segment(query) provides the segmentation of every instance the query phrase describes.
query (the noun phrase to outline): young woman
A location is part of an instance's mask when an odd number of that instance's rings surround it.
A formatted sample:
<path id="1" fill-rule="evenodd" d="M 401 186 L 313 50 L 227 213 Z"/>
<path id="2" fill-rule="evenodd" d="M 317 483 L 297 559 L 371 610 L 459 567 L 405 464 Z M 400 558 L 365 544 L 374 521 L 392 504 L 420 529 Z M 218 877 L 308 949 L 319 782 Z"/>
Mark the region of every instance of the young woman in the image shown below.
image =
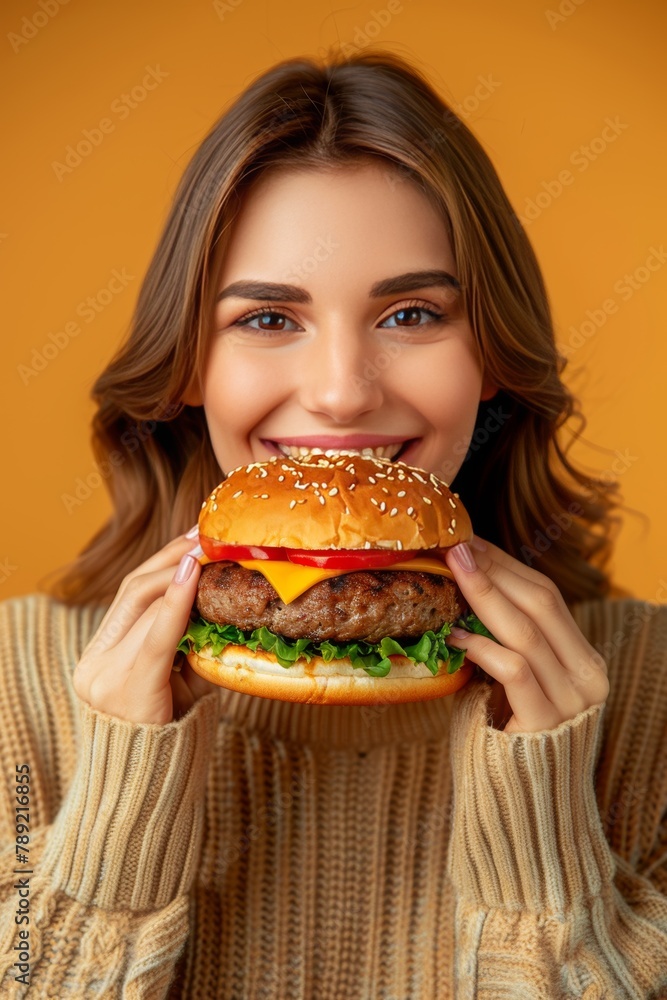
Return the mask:
<path id="1" fill-rule="evenodd" d="M 481 145 L 418 72 L 393 55 L 368 53 L 345 59 L 284 61 L 256 80 L 215 124 L 186 170 L 140 293 L 130 337 L 95 384 L 94 451 L 112 466 L 113 516 L 50 592 L 0 604 L 4 661 L 2 761 L 10 788 L 30 788 L 29 842 L 17 839 L 14 800 L 5 795 L 1 987 L 42 996 L 294 998 L 659 997 L 667 990 L 666 670 L 667 613 L 663 607 L 612 593 L 606 571 L 618 506 L 607 477 L 589 478 L 571 464 L 557 432 L 580 411 L 563 383 L 545 288 L 530 244 Z M 295 448 L 373 448 L 439 475 L 461 494 L 477 533 L 472 546 L 458 545 L 447 562 L 471 607 L 499 640 L 467 635 L 455 641 L 481 670 L 457 695 L 435 701 L 365 708 L 294 705 L 216 689 L 173 659 L 194 601 L 200 569 L 193 546 L 200 503 L 231 468 Z"/>

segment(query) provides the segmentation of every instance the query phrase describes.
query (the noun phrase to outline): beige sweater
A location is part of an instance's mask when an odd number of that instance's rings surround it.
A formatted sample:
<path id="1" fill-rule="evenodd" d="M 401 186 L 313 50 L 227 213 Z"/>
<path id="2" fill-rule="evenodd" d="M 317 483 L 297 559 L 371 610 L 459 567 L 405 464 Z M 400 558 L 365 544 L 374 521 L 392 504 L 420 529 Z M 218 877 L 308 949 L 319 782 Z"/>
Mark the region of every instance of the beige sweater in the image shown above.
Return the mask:
<path id="1" fill-rule="evenodd" d="M 585 602 L 573 610 L 579 626 L 608 661 L 612 692 L 607 701 L 550 731 L 509 735 L 489 726 L 485 708 L 490 686 L 478 677 L 453 697 L 411 705 L 362 708 L 299 706 L 215 690 L 178 721 L 164 726 L 126 723 L 91 709 L 72 692 L 72 669 L 105 610 L 98 607 L 66 608 L 42 594 L 0 602 L 1 714 L 0 995 L 54 998 L 307 998 L 311 1000 L 401 1000 L 582 997 L 586 1000 L 667 997 L 667 607 L 633 600 Z M 16 766 L 29 765 L 29 854 L 16 847 Z M 20 982 L 22 953 L 30 972 Z"/>

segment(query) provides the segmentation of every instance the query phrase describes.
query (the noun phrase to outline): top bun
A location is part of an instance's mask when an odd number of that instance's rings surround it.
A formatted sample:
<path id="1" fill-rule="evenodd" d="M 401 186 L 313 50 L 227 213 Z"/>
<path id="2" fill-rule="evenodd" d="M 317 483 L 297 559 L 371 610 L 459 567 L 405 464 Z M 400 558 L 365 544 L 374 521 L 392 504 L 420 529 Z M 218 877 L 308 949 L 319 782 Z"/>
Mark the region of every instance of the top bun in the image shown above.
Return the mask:
<path id="1" fill-rule="evenodd" d="M 321 454 L 311 454 L 297 458 L 278 456 L 232 470 L 202 505 L 199 520 L 200 535 L 233 544 L 309 549 L 366 549 L 371 548 L 420 550 L 449 547 L 472 538 L 471 521 L 458 496 L 433 474 L 398 461 L 341 452 L 331 457 Z"/>

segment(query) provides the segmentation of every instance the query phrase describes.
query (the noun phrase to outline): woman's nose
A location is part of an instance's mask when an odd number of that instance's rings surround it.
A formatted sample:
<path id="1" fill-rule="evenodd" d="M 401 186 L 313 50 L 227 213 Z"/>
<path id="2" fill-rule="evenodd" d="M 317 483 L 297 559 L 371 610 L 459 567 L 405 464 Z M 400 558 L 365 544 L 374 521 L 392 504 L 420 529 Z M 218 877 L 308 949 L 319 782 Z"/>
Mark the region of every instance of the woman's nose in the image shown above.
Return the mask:
<path id="1" fill-rule="evenodd" d="M 321 333 L 312 343 L 308 358 L 303 358 L 310 370 L 301 373 L 301 403 L 309 412 L 323 414 L 340 424 L 350 424 L 362 415 L 379 408 L 383 401 L 383 373 L 393 359 L 374 357 L 373 351 L 363 344 L 361 335 L 348 331 L 344 334 L 331 330 Z M 375 354 L 381 354 L 382 350 L 376 347 Z"/>

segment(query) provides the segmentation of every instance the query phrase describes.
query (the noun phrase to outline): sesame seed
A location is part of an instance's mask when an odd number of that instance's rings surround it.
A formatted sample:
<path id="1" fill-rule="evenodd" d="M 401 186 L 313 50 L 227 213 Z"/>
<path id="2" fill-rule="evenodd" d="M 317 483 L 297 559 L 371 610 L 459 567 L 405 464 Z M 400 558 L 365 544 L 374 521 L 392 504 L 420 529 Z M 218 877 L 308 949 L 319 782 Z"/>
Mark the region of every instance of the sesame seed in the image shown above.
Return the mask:
<path id="1" fill-rule="evenodd" d="M 297 502 L 296 500 L 292 500 L 290 503 L 289 508 L 292 509 L 296 506 Z"/>
<path id="2" fill-rule="evenodd" d="M 453 535 L 454 533 L 454 532 L 453 528 L 449 527 L 448 530 L 449 533 Z"/>
<path id="3" fill-rule="evenodd" d="M 371 544 L 370 541 L 367 540 L 364 545 L 365 550 L 366 549 L 370 549 L 371 548 Z"/>
<path id="4" fill-rule="evenodd" d="M 368 482 L 369 482 L 375 485 L 376 484 L 376 480 L 374 477 L 370 476 L 368 476 Z"/>
<path id="5" fill-rule="evenodd" d="M 399 538 L 397 541 L 397 549 L 402 551 L 403 547 L 402 543 L 400 539 Z"/>
<path id="6" fill-rule="evenodd" d="M 353 491 L 355 489 L 356 485 L 357 484 L 353 483 L 348 486 L 349 491 Z"/>
<path id="7" fill-rule="evenodd" d="M 424 484 L 426 483 L 426 481 L 419 473 L 415 472 L 414 471 L 413 475 L 415 479 Z"/>
<path id="8" fill-rule="evenodd" d="M 324 505 L 325 504 L 325 500 L 324 496 L 320 495 L 319 494 L 318 500 L 319 498 L 320 503 Z"/>
<path id="9" fill-rule="evenodd" d="M 397 495 L 399 498 L 407 496 L 406 495 L 406 491 L 404 490 L 402 490 L 398 492 Z"/>
<path id="10" fill-rule="evenodd" d="M 329 491 L 329 496 L 334 496 L 338 493 L 338 489 L 336 486 Z"/>
<path id="11" fill-rule="evenodd" d="M 384 493 L 388 495 L 390 492 L 388 488 L 383 486 L 381 488 Z"/>
<path id="12" fill-rule="evenodd" d="M 281 482 L 285 480 L 285 476 L 284 475 L 280 475 L 278 478 L 278 481 Z"/>
<path id="13" fill-rule="evenodd" d="M 382 501 L 379 506 L 380 511 L 383 512 L 386 510 L 386 503 L 383 501 Z"/>
<path id="14" fill-rule="evenodd" d="M 259 473 L 260 476 L 262 477 L 266 477 L 268 474 L 266 469 L 264 468 L 260 468 Z"/>
<path id="15" fill-rule="evenodd" d="M 451 526 L 452 528 L 456 528 L 456 519 L 454 518 L 452 518 L 451 522 Z"/>
<path id="16" fill-rule="evenodd" d="M 243 492 L 243 490 L 238 490 L 233 494 L 232 498 L 238 498 Z"/>
<path id="17" fill-rule="evenodd" d="M 376 506 L 378 506 L 378 501 L 374 498 L 370 498 L 372 504 L 373 504 Z"/>
<path id="18" fill-rule="evenodd" d="M 398 512 L 398 508 L 395 508 L 395 507 L 391 509 L 390 513 L 390 517 L 391 517 L 395 516 Z"/>
<path id="19" fill-rule="evenodd" d="M 450 496 L 449 501 L 449 502 L 452 507 L 452 508 L 456 508 L 456 504 L 452 498 Z"/>
<path id="20" fill-rule="evenodd" d="M 207 502 L 205 501 L 201 504 L 202 509 L 206 507 L 207 506 Z"/>
<path id="21" fill-rule="evenodd" d="M 261 494 L 260 498 L 264 499 L 268 499 L 269 498 L 269 494 L 264 493 L 262 494 Z"/>
<path id="22" fill-rule="evenodd" d="M 428 498 L 426 497 L 422 497 L 423 500 L 426 504 L 431 505 L 432 505 L 432 501 Z"/>
<path id="23" fill-rule="evenodd" d="M 349 515 L 350 512 L 347 506 L 346 506 L 344 511 L 346 515 Z"/>
<path id="24" fill-rule="evenodd" d="M 410 516 L 412 516 L 414 512 L 414 507 L 410 506 L 407 510 L 407 514 Z"/>
<path id="25" fill-rule="evenodd" d="M 212 505 L 212 509 L 213 511 L 217 511 L 218 507 L 217 503 L 214 502 Z"/>

